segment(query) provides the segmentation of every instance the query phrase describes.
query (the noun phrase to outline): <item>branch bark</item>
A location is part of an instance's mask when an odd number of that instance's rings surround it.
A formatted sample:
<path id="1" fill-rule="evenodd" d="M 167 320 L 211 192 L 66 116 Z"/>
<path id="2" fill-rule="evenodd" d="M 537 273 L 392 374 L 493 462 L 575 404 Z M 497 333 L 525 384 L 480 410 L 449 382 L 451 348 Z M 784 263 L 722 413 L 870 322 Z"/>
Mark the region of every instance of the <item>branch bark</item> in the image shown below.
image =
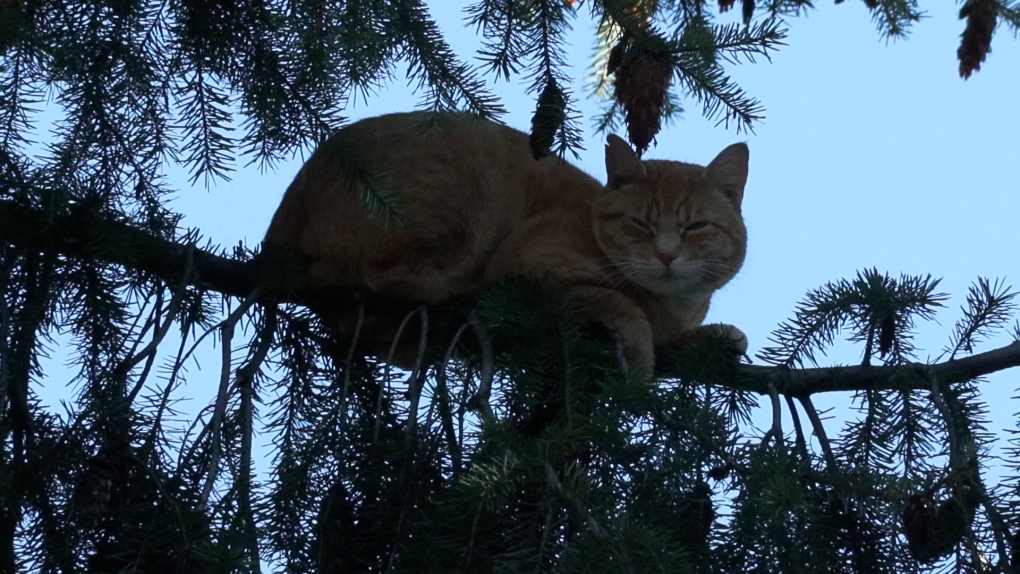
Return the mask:
<path id="1" fill-rule="evenodd" d="M 874 390 L 918 390 L 930 388 L 932 377 L 949 384 L 960 383 L 1003 370 L 1020 366 L 1020 339 L 1000 348 L 958 359 L 933 364 L 915 363 L 897 366 L 863 366 L 829 367 L 798 369 L 745 365 L 738 366 L 736 379 L 732 386 L 766 395 L 768 382 L 773 382 L 780 393 L 797 397 L 819 393 Z"/>
<path id="2" fill-rule="evenodd" d="M 57 215 L 10 200 L 0 200 L 0 239 L 18 247 L 36 251 L 56 253 L 64 256 L 94 259 L 153 274 L 175 285 L 185 276 L 187 270 L 189 246 L 162 238 L 90 210 L 72 209 L 66 214 Z M 199 249 L 194 249 L 194 277 L 187 281 L 189 285 L 208 288 L 225 294 L 245 298 L 257 283 L 257 270 L 253 265 Z"/>
<path id="3" fill-rule="evenodd" d="M 767 395 L 771 384 L 781 395 L 804 397 L 819 393 L 891 389 L 910 390 L 929 388 L 932 376 L 951 385 L 999 371 L 1020 366 L 1020 340 L 1004 347 L 959 359 L 929 365 L 920 363 L 897 366 L 857 366 L 796 369 L 732 364 L 720 373 L 704 365 L 713 361 L 702 358 L 693 361 L 690 353 L 665 353 L 659 369 L 663 375 L 692 375 L 711 384 Z M 0 240 L 23 249 L 97 260 L 153 274 L 175 285 L 188 275 L 189 246 L 150 234 L 121 221 L 86 211 L 55 216 L 40 209 L 28 207 L 11 200 L 0 200 Z M 262 280 L 258 260 L 240 261 L 195 248 L 192 255 L 194 271 L 187 284 L 244 299 Z M 288 302 L 304 304 L 327 297 L 332 305 L 348 306 L 355 311 L 359 304 L 357 294 L 350 292 L 320 292 L 296 290 L 283 293 L 269 290 L 263 302 Z M 362 293 L 367 312 L 399 319 L 416 306 L 414 302 L 402 302 Z M 705 376 L 710 370 L 717 372 L 712 376 Z"/>

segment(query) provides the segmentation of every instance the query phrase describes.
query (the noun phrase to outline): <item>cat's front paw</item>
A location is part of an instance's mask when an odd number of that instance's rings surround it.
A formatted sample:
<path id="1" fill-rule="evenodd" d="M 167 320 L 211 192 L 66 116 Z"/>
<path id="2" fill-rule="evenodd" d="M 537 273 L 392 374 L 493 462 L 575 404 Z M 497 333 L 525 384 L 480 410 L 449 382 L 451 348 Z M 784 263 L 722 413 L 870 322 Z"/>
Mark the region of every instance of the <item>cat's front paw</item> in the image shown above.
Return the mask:
<path id="1" fill-rule="evenodd" d="M 623 372 L 630 378 L 647 382 L 651 382 L 654 378 L 655 353 L 651 341 L 637 340 L 627 341 L 623 336 L 617 336 L 617 355 Z"/>
<path id="2" fill-rule="evenodd" d="M 740 355 L 745 355 L 748 349 L 748 340 L 745 334 L 738 328 L 732 325 L 719 323 L 698 326 L 699 338 L 709 339 L 718 342 L 726 347 L 731 348 Z"/>
<path id="3" fill-rule="evenodd" d="M 631 379 L 652 382 L 655 377 L 655 349 L 652 343 L 652 337 L 641 329 L 628 329 L 616 332 L 616 354 L 624 373 Z"/>

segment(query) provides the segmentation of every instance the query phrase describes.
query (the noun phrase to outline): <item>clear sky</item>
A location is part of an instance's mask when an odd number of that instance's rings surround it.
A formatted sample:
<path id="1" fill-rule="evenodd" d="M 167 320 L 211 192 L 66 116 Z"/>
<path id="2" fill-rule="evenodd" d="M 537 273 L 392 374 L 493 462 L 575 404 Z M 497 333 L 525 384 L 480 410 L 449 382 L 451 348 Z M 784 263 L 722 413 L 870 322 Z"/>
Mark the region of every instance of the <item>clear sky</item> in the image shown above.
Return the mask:
<path id="1" fill-rule="evenodd" d="M 1020 281 L 1020 258 L 1014 238 L 1020 206 L 1020 115 L 1014 106 L 1020 87 L 1020 43 L 1003 27 L 993 39 L 993 50 L 980 71 L 966 81 L 958 77 L 956 51 L 965 22 L 957 19 L 958 7 L 945 3 L 923 3 L 930 11 L 905 40 L 886 42 L 879 34 L 863 2 L 852 1 L 837 5 L 825 1 L 805 17 L 790 19 L 788 44 L 768 60 L 729 68 L 740 85 L 766 105 L 766 117 L 753 134 L 735 133 L 702 118 L 696 101 L 684 101 L 684 116 L 658 136 L 658 144 L 646 157 L 705 163 L 729 143 L 746 140 L 751 150 L 750 175 L 743 208 L 749 231 L 749 256 L 738 278 L 716 295 L 709 320 L 736 324 L 748 334 L 752 354 L 767 344 L 770 332 L 788 317 L 807 290 L 871 267 L 894 274 L 931 274 L 945 279 L 940 287 L 954 297 L 935 323 L 921 324 L 917 341 L 922 360 L 939 354 L 948 339 L 969 285 L 979 276 Z M 299 157 L 266 174 L 249 167 L 209 190 L 188 188 L 185 180 L 173 207 L 186 215 L 184 222 L 224 246 L 244 239 L 250 246 L 259 242 L 281 195 L 301 164 Z M 421 100 L 406 87 L 400 69 L 395 80 L 367 101 L 353 102 L 348 114 L 352 119 L 410 109 Z M 570 53 L 575 92 L 585 97 L 583 109 L 590 118 L 598 108 L 586 97 L 583 82 L 595 38 L 584 7 L 577 18 Z M 1020 380 L 1020 370 L 992 375 L 984 386 L 996 431 L 1014 427 L 1012 395 Z M 464 25 L 461 2 L 432 0 L 432 11 L 455 48 L 468 57 L 477 45 L 473 30 Z M 526 132 L 535 104 L 520 82 L 495 85 L 509 111 L 505 122 Z M 587 150 L 582 153 L 581 167 L 604 181 L 602 140 L 585 120 Z M 845 345 L 820 363 L 848 364 L 860 361 L 860 349 Z M 847 405 L 849 395 L 817 399 L 816 405 Z M 1009 342 L 1005 335 L 988 343 L 981 351 Z M 829 435 L 836 434 L 837 424 L 829 423 Z"/>

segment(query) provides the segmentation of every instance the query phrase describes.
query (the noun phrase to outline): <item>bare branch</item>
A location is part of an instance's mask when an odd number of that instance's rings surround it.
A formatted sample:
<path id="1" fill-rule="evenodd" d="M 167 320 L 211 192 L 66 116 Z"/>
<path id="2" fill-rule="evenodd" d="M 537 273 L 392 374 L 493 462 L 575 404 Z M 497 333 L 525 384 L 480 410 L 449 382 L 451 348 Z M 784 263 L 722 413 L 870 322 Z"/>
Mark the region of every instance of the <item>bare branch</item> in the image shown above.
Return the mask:
<path id="1" fill-rule="evenodd" d="M 229 381 L 232 364 L 232 342 L 235 326 L 257 300 L 257 289 L 252 291 L 248 298 L 224 320 L 221 327 L 222 337 L 222 358 L 220 382 L 215 403 L 214 413 L 209 425 L 212 430 L 211 451 L 211 457 L 206 482 L 199 498 L 200 504 L 204 506 L 208 500 L 218 477 L 221 451 L 222 426 L 225 419 L 229 389 Z"/>
<path id="2" fill-rule="evenodd" d="M 711 382 L 727 387 L 767 395 L 769 383 L 774 383 L 781 394 L 799 397 L 820 393 L 895 389 L 900 390 L 916 390 L 929 388 L 932 376 L 948 384 L 960 383 L 996 372 L 1020 366 L 1020 339 L 1004 347 L 963 358 L 934 364 L 912 363 L 894 366 L 860 366 L 795 369 L 737 364 L 728 380 Z M 672 370 L 677 366 L 671 365 L 667 369 Z"/>
<path id="3" fill-rule="evenodd" d="M 823 455 L 830 473 L 837 474 L 839 469 L 823 424 L 811 400 L 809 395 L 798 397 L 812 425 L 815 434 L 823 451 Z"/>

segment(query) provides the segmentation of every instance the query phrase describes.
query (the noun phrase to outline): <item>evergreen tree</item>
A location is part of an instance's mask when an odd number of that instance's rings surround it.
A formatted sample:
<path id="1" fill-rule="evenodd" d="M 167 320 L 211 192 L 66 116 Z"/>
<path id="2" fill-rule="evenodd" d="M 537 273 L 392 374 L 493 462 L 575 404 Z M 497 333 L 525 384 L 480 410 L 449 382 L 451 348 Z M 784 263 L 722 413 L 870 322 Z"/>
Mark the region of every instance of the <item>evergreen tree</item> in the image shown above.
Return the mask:
<path id="1" fill-rule="evenodd" d="M 487 77 L 525 75 L 536 100 L 531 143 L 536 155 L 567 152 L 584 137 L 563 67 L 563 36 L 577 13 L 597 21 L 602 49 L 594 65 L 609 100 L 602 127 L 624 124 L 634 146 L 644 150 L 681 99 L 697 101 L 710 118 L 749 127 L 761 117 L 761 106 L 731 81 L 724 65 L 771 53 L 785 38 L 779 16 L 796 16 L 807 0 L 741 0 L 744 25 L 719 25 L 714 14 L 733 8 L 736 0 L 476 0 L 468 14 L 484 40 L 482 69 L 471 68 L 447 45 L 422 0 L 272 1 L 0 0 L 0 572 L 698 572 L 896 572 L 954 567 L 961 572 L 1020 572 L 1020 483 L 1015 476 L 999 486 L 984 478 L 992 436 L 985 431 L 977 378 L 1020 364 L 1020 327 L 1004 348 L 975 354 L 974 346 L 1012 321 L 1015 294 L 998 282 L 977 280 L 945 356 L 933 364 L 918 363 L 911 343 L 915 319 L 928 317 L 946 300 L 932 277 L 891 277 L 873 270 L 811 291 L 753 367 L 725 348 L 706 346 L 662 351 L 655 387 L 626 380 L 608 332 L 589 324 L 558 294 L 517 280 L 498 285 L 478 300 L 435 307 L 407 307 L 350 292 L 344 301 L 358 312 L 388 313 L 424 336 L 414 370 L 406 373 L 337 345 L 303 305 L 313 298 L 285 262 L 260 257 L 256 247 L 201 247 L 169 207 L 165 165 L 183 164 L 197 181 L 223 179 L 237 157 L 270 165 L 312 146 L 340 126 L 347 98 L 380 85 L 405 63 L 431 109 L 460 109 L 498 119 L 501 104 L 486 88 Z M 957 58 L 963 78 L 980 69 L 997 24 L 1019 28 L 1020 6 L 1001 0 L 967 0 L 960 13 L 966 24 Z M 191 426 L 180 427 L 180 387 L 195 349 L 214 340 L 222 356 L 216 396 Z M 71 341 L 77 393 L 64 412 L 48 411 L 37 400 L 48 350 L 59 334 Z M 866 0 L 883 35 L 901 36 L 921 16 L 915 0 Z M 811 399 L 831 391 L 852 396 L 861 416 L 830 438 Z M 37 134 L 33 109 L 47 97 L 66 109 L 43 158 L 25 152 Z M 837 368 L 810 366 L 841 331 L 864 349 L 863 365 Z M 761 437 L 746 428 L 759 396 L 770 401 L 775 421 Z M 255 473 L 255 434 L 274 440 L 269 474 Z"/>

